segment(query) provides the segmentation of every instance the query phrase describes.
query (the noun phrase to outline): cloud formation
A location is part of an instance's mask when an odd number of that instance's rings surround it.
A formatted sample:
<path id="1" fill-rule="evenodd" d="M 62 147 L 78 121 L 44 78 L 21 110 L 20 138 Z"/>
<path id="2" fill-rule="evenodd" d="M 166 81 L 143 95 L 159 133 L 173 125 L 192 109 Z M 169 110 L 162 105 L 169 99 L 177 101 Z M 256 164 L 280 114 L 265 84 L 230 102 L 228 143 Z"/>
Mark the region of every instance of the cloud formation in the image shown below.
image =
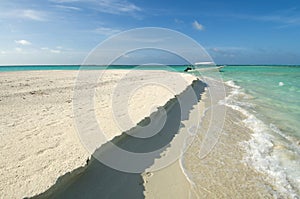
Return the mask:
<path id="1" fill-rule="evenodd" d="M 82 9 L 78 7 L 72 6 L 57 5 L 54 7 L 61 9 L 66 10 L 81 11 Z"/>
<path id="2" fill-rule="evenodd" d="M 60 50 L 52 49 L 50 51 L 51 53 L 55 53 L 58 54 L 62 52 Z"/>
<path id="3" fill-rule="evenodd" d="M 62 49 L 63 50 L 64 49 L 60 46 L 56 47 L 55 49 L 47 48 L 49 47 L 44 47 L 40 48 L 40 50 L 52 53 L 57 54 L 63 53 Z"/>
<path id="4" fill-rule="evenodd" d="M 183 24 L 184 22 L 185 21 L 175 18 L 174 21 L 176 24 Z"/>
<path id="5" fill-rule="evenodd" d="M 92 8 L 100 12 L 112 14 L 125 14 L 134 13 L 138 11 L 141 11 L 142 9 L 133 3 L 130 2 L 126 0 L 51 0 L 52 2 L 62 4 L 70 4 L 74 5 L 77 3 L 84 3 L 92 5 Z"/>
<path id="6" fill-rule="evenodd" d="M 31 45 L 31 42 L 30 42 L 26 40 L 15 40 L 15 43 L 21 45 L 25 45 L 23 46 L 27 45 Z"/>
<path id="7" fill-rule="evenodd" d="M 51 2 L 60 3 L 69 3 L 81 1 L 79 0 L 50 0 Z M 87 0 L 87 1 L 88 1 L 89 0 Z"/>
<path id="8" fill-rule="evenodd" d="M 18 52 L 22 52 L 23 50 L 24 49 L 18 47 L 14 49 Z"/>
<path id="9" fill-rule="evenodd" d="M 47 19 L 47 15 L 45 12 L 31 9 L 13 9 L 8 11 L 2 12 L 0 14 L 0 18 L 3 18 L 8 19 L 6 18 L 12 19 L 16 19 L 14 18 L 20 19 L 24 19 L 36 21 L 46 21 Z"/>
<path id="10" fill-rule="evenodd" d="M 34 20 L 39 21 L 43 21 L 45 20 L 44 15 L 43 13 L 39 11 L 33 10 L 27 9 L 29 10 L 24 10 L 21 12 L 21 16 L 23 16 L 25 18 Z"/>
<path id="11" fill-rule="evenodd" d="M 192 24 L 193 26 L 196 30 L 203 31 L 205 29 L 204 26 L 197 21 L 195 20 Z"/>
<path id="12" fill-rule="evenodd" d="M 287 10 L 280 10 L 276 12 L 270 13 L 265 14 L 265 15 L 244 14 L 236 13 L 224 14 L 214 13 L 209 15 L 212 16 L 221 17 L 223 18 L 228 17 L 245 20 L 244 19 L 261 22 L 268 22 L 280 24 L 283 25 L 279 27 L 298 26 L 300 25 L 300 20 L 299 9 L 289 9 Z"/>
<path id="13" fill-rule="evenodd" d="M 125 0 L 100 0 L 95 3 L 98 5 L 98 8 L 97 8 L 99 11 L 108 13 L 113 14 L 129 13 L 133 13 L 139 11 L 143 10 L 142 9 L 134 4 Z"/>
<path id="14" fill-rule="evenodd" d="M 110 28 L 106 27 L 100 27 L 98 28 L 94 31 L 95 33 L 108 36 L 111 35 L 121 32 L 121 30 L 117 29 Z"/>

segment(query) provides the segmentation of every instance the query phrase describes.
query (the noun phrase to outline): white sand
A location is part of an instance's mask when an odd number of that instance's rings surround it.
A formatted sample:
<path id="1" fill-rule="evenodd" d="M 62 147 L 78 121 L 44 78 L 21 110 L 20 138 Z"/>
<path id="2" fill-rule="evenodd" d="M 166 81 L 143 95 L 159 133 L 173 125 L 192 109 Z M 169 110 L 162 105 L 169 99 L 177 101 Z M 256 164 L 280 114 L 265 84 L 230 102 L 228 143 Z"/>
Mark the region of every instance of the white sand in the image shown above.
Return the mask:
<path id="1" fill-rule="evenodd" d="M 192 196 L 191 189 L 190 185 L 186 178 L 183 174 L 182 172 L 178 160 L 171 165 L 161 170 L 159 170 L 153 173 L 146 173 L 143 175 L 145 191 L 144 192 L 145 198 L 149 199 L 166 198 L 164 199 L 181 198 L 192 198 L 189 196 Z"/>
<path id="2" fill-rule="evenodd" d="M 182 163 L 182 157 L 177 157 L 180 158 L 170 165 L 166 167 L 149 174 L 150 173 L 144 173 L 143 175 L 145 191 L 144 192 L 145 198 L 150 199 L 165 198 L 163 199 L 184 198 L 197 198 L 194 191 L 193 187 L 193 183 L 185 173 Z M 178 144 L 183 142 L 177 142 L 178 139 L 184 139 L 185 132 L 190 130 L 190 127 L 198 123 L 199 123 L 199 115 L 202 119 L 205 109 L 205 105 L 203 101 L 206 96 L 204 92 L 201 96 L 201 101 L 192 107 L 194 108 L 190 111 L 188 120 L 181 121 L 185 125 L 180 130 L 178 134 L 172 141 L 170 144 L 171 148 L 166 152 L 166 156 L 161 158 L 157 161 L 164 161 L 164 158 L 167 156 L 171 156 L 174 154 L 174 150 L 182 150 L 184 147 L 186 151 L 189 147 L 189 143 L 190 145 L 193 140 L 191 136 L 188 140 L 190 141 L 186 140 L 186 147 L 178 146 Z M 154 166 L 158 163 L 155 161 Z"/>
<path id="3" fill-rule="evenodd" d="M 72 101 L 77 71 L 32 71 L 28 72 L 10 72 L 0 73 L 0 112 L 1 116 L 0 127 L 0 149 L 1 153 L 0 166 L 0 196 L 4 198 L 18 198 L 29 197 L 44 192 L 56 182 L 57 178 L 85 164 L 89 154 L 79 140 L 73 118 Z M 95 100 L 95 111 L 97 119 L 108 140 L 137 124 L 136 123 L 157 109 L 156 107 L 164 105 L 168 100 L 184 90 L 194 80 L 193 76 L 183 74 L 179 78 L 186 80 L 185 84 L 178 80 L 178 74 L 160 71 L 141 71 L 125 76 L 129 71 L 108 71 L 101 79 L 96 89 Z M 123 126 L 117 123 L 121 117 L 115 116 L 124 114 L 123 109 L 128 113 L 132 122 Z M 122 106 L 123 95 L 130 93 L 130 97 L 126 108 Z M 144 85 L 132 92 L 130 85 Z M 113 95 L 111 91 L 115 90 L 116 86 L 120 86 L 121 90 Z M 112 111 L 112 101 L 113 97 L 117 99 L 113 103 L 116 110 Z M 154 85 L 156 81 L 162 83 Z"/>

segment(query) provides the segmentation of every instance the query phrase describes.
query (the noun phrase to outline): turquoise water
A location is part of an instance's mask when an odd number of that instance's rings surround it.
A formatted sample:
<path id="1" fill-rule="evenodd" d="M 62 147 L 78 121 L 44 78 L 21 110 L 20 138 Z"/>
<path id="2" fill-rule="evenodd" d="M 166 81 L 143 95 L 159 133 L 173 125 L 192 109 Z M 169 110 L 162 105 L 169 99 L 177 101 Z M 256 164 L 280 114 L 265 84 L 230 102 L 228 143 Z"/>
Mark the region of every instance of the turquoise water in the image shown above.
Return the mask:
<path id="1" fill-rule="evenodd" d="M 97 70 L 112 69 L 116 70 L 123 69 L 128 69 L 128 70 L 132 69 L 147 70 L 166 70 L 185 71 L 183 70 L 187 67 L 186 66 L 178 65 L 173 65 L 168 67 L 164 66 L 152 66 L 148 65 L 144 66 L 128 65 L 113 65 L 108 67 L 104 66 L 90 66 L 70 65 L 28 65 L 24 66 L 0 66 L 0 72 L 18 71 L 22 71 L 43 70 L 77 70 L 81 69 L 88 70 Z"/>
<path id="2" fill-rule="evenodd" d="M 294 66 L 226 66 L 223 70 L 222 74 L 225 80 L 233 80 L 238 85 L 245 89 L 245 92 L 253 97 L 250 101 L 255 105 L 255 109 L 259 114 L 260 118 L 278 125 L 281 130 L 291 136 L 296 136 L 299 140 L 300 138 L 300 67 Z"/>
<path id="3" fill-rule="evenodd" d="M 300 194 L 300 113 L 300 66 L 227 66 L 221 70 L 226 85 L 229 87 L 228 95 L 225 104 L 232 108 L 241 112 L 247 117 L 242 121 L 244 125 L 252 130 L 253 134 L 251 139 L 242 143 L 245 147 L 248 153 L 243 160 L 260 172 L 267 174 L 279 192 L 287 194 L 290 198 L 297 198 Z"/>

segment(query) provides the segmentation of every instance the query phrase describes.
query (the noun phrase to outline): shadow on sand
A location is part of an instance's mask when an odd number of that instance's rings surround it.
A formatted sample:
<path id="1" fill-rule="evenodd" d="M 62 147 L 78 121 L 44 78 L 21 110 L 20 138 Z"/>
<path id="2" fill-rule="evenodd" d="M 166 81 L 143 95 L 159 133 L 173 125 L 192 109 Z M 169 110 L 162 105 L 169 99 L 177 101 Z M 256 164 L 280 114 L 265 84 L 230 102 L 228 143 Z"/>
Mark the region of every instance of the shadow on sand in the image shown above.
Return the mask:
<path id="1" fill-rule="evenodd" d="M 111 141 L 103 145 L 95 151 L 91 159 L 86 166 L 77 169 L 60 177 L 55 184 L 43 193 L 32 198 L 70 198 L 74 199 L 79 198 L 88 198 L 92 199 L 101 198 L 144 198 L 144 182 L 141 174 L 154 163 L 155 159 L 160 158 L 161 154 L 168 147 L 170 147 L 170 143 L 178 133 L 179 129 L 183 126 L 182 121 L 189 119 L 189 114 L 195 104 L 199 102 L 206 86 L 201 80 L 195 80 L 192 85 L 187 87 L 182 93 L 171 100 L 157 111 L 151 114 L 151 116 L 144 119 L 137 125 L 142 127 L 147 125 L 149 121 L 154 122 L 161 119 L 157 115 L 160 109 L 166 109 L 167 117 L 165 123 L 159 132 L 153 136 L 148 138 L 140 138 L 132 136 L 140 130 L 137 126 L 119 136 L 116 137 Z M 113 144 L 127 151 L 138 153 L 145 153 L 157 150 L 153 155 L 139 162 L 130 160 L 126 161 L 127 167 L 138 167 L 138 173 L 129 173 L 116 170 L 107 166 L 94 157 L 113 157 L 114 155 L 114 149 Z M 188 96 L 191 91 L 196 98 L 192 99 Z M 115 157 L 116 158 L 123 158 L 121 157 Z"/>

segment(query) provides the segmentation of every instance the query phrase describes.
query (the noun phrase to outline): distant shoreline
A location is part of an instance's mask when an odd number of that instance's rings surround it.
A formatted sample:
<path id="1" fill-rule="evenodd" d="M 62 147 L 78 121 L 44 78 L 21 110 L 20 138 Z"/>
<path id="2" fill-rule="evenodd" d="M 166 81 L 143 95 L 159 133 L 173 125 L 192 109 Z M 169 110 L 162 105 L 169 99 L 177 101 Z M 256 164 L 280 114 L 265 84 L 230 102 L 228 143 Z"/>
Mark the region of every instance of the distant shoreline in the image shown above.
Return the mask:
<path id="1" fill-rule="evenodd" d="M 63 70 L 67 71 L 74 70 L 76 71 L 81 70 L 107 70 L 105 69 L 122 70 L 134 69 L 143 70 L 166 70 L 171 71 L 184 72 L 186 68 L 192 66 L 190 65 L 108 65 L 110 66 L 104 65 L 4 65 L 0 66 L 0 72 L 4 72 L 25 71 L 39 71 L 43 70 L 47 71 L 52 70 Z M 210 67 L 218 67 L 223 66 L 228 67 L 232 67 L 241 66 L 239 67 L 249 66 L 258 67 L 256 66 L 273 67 L 300 67 L 300 65 L 218 65 L 220 64 L 212 66 L 207 66 Z M 203 67 L 207 67 L 205 66 L 200 66 L 199 68 Z"/>
<path id="2" fill-rule="evenodd" d="M 98 65 L 93 64 L 89 65 L 77 64 L 27 64 L 21 65 L 18 64 L 14 65 L 0 65 L 0 67 L 19 67 L 23 66 L 26 67 L 32 66 L 33 67 L 41 66 L 39 67 L 55 66 L 53 67 L 62 66 L 67 66 L 65 67 L 72 66 L 98 66 L 96 67 L 103 66 L 103 67 L 110 66 L 142 66 L 142 63 L 141 65 L 137 64 L 122 64 L 108 65 L 96 64 Z M 300 64 L 216 64 L 216 66 L 299 66 L 300 68 Z M 188 66 L 192 64 L 165 64 L 166 65 L 169 66 Z M 146 66 L 163 66 L 165 65 L 163 63 L 162 65 L 156 65 L 153 64 L 149 65 L 143 65 Z"/>

